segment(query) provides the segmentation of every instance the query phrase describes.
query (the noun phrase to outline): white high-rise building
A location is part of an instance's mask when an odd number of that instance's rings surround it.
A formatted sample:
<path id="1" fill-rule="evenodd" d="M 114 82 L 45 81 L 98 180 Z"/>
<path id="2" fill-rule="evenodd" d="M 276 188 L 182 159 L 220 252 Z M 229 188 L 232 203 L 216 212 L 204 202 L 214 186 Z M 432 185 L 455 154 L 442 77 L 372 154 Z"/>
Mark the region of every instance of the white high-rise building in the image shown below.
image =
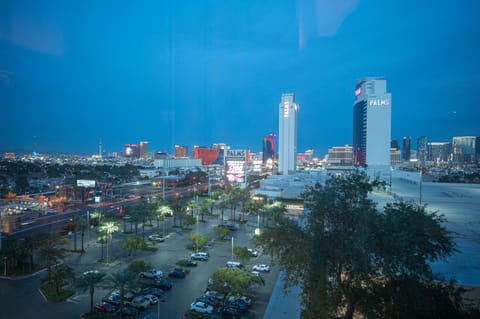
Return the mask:
<path id="1" fill-rule="evenodd" d="M 286 93 L 282 95 L 279 107 L 279 129 L 278 166 L 279 174 L 287 175 L 295 172 L 296 168 L 297 142 L 297 118 L 298 106 L 295 102 L 293 93 Z"/>
<path id="2" fill-rule="evenodd" d="M 357 81 L 355 89 L 355 99 L 353 117 L 353 155 L 354 165 L 375 169 L 385 168 L 390 166 L 391 117 L 391 94 L 386 91 L 386 80 L 377 78 L 364 78 Z"/>

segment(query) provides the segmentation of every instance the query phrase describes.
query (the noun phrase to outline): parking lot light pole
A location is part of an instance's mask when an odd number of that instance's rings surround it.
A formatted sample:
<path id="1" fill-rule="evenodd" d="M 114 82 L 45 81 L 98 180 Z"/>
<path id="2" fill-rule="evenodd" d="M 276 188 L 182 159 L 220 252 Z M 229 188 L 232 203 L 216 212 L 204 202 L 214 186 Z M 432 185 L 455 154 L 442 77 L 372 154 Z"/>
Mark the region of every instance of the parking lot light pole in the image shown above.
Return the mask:
<path id="1" fill-rule="evenodd" d="M 8 275 L 7 274 L 7 270 L 6 272 L 7 268 L 6 269 L 7 261 L 7 257 L 3 257 L 4 265 L 4 276 Z"/>
<path id="2" fill-rule="evenodd" d="M 234 258 L 233 260 L 234 256 L 233 258 L 234 254 L 234 238 L 232 235 L 232 240 L 231 255 L 232 255 L 231 259 L 233 262 Z"/>

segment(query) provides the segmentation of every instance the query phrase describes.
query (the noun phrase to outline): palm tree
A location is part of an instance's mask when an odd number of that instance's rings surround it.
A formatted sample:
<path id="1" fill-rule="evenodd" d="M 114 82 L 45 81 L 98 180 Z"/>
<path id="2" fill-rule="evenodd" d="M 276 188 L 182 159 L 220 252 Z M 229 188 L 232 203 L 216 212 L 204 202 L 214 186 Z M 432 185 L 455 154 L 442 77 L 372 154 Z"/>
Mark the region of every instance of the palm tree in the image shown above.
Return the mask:
<path id="1" fill-rule="evenodd" d="M 222 195 L 217 203 L 217 207 L 221 210 L 221 222 L 223 225 L 224 217 L 224 211 L 228 206 L 228 199 L 226 195 Z"/>
<path id="2" fill-rule="evenodd" d="M 25 237 L 26 243 L 28 247 L 28 254 L 30 258 L 30 272 L 33 272 L 35 268 L 34 260 L 35 250 L 44 246 L 48 244 L 49 238 L 50 235 L 46 233 L 36 233 L 32 234 Z"/>
<path id="3" fill-rule="evenodd" d="M 106 232 L 107 236 L 107 264 L 111 258 L 113 245 L 112 244 L 112 234 L 115 232 L 120 230 L 120 227 L 118 223 L 114 221 L 108 221 L 104 223 L 100 226 L 100 230 Z M 110 247 L 110 254 L 108 254 L 108 247 Z"/>
<path id="4" fill-rule="evenodd" d="M 39 252 L 39 256 L 47 262 L 47 268 L 49 271 L 52 267 L 52 266 L 57 264 L 57 262 L 65 257 L 65 253 L 64 250 L 53 245 L 49 245 L 41 248 Z"/>
<path id="5" fill-rule="evenodd" d="M 75 275 L 72 268 L 64 264 L 60 264 L 48 270 L 46 277 L 43 278 L 42 281 L 55 288 L 56 295 L 59 296 L 61 287 L 69 280 L 73 280 L 75 277 Z"/>
<path id="6" fill-rule="evenodd" d="M 104 288 L 117 289 L 119 292 L 120 301 L 119 310 L 119 315 L 121 319 L 123 316 L 123 307 L 125 291 L 128 289 L 136 288 L 137 284 L 136 277 L 134 273 L 125 269 L 125 270 L 118 272 L 114 273 L 106 278 Z"/>
<path id="7" fill-rule="evenodd" d="M 171 208 L 167 205 L 164 205 L 160 206 L 156 209 L 155 214 L 157 221 L 157 229 L 159 232 L 159 222 L 161 218 L 163 221 L 163 236 L 165 236 L 165 220 L 166 216 L 172 216 L 173 214 L 173 212 Z"/>
<path id="8" fill-rule="evenodd" d="M 94 271 L 92 271 L 84 274 L 83 275 L 77 282 L 77 287 L 78 287 L 84 290 L 89 290 L 90 300 L 90 312 L 93 312 L 93 300 L 95 288 L 103 279 L 105 275 L 106 274 Z"/>

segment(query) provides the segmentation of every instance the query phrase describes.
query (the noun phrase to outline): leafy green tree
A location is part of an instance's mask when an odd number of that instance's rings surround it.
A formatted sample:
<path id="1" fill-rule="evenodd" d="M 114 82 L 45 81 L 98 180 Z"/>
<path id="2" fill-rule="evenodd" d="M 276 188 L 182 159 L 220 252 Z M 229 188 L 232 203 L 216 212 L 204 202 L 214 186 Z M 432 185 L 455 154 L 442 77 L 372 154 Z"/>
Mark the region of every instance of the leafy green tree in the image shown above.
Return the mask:
<path id="1" fill-rule="evenodd" d="M 426 213 L 424 207 L 405 203 L 395 203 L 387 206 L 384 213 L 379 213 L 368 195 L 374 188 L 384 186 L 377 181 L 370 181 L 364 173 L 354 173 L 328 179 L 324 185 L 317 184 L 305 193 L 305 206 L 308 212 L 303 226 L 281 214 L 276 217 L 276 225 L 258 237 L 258 244 L 271 254 L 285 270 L 285 286 L 300 284 L 302 289 L 303 318 L 332 318 L 339 317 L 350 319 L 357 313 L 367 316 L 385 313 L 390 305 L 401 305 L 404 300 L 395 300 L 397 291 L 406 283 L 424 283 L 432 282 L 430 263 L 448 256 L 454 252 L 452 239 L 441 223 L 445 221 L 436 214 Z"/>
<path id="2" fill-rule="evenodd" d="M 227 297 L 231 295 L 244 295 L 249 288 L 255 286 L 261 286 L 265 284 L 263 278 L 254 275 L 247 271 L 243 269 L 234 268 L 218 267 L 213 273 L 211 277 L 212 280 L 211 289 L 220 292 L 225 296 L 224 300 L 227 300 Z"/>
<path id="3" fill-rule="evenodd" d="M 84 274 L 77 280 L 76 286 L 84 291 L 88 289 L 90 298 L 90 312 L 93 312 L 93 302 L 95 289 L 102 281 L 105 276 L 105 274 L 104 273 L 96 272 L 88 272 Z"/>
<path id="4" fill-rule="evenodd" d="M 147 245 L 144 239 L 140 237 L 136 236 L 130 236 L 120 241 L 120 248 L 128 251 L 128 257 L 132 256 L 133 251 L 138 250 L 144 249 L 148 246 Z"/>
<path id="5" fill-rule="evenodd" d="M 149 263 L 148 263 L 143 260 L 137 260 L 132 262 L 128 265 L 127 270 L 135 274 L 152 269 L 154 267 Z"/>
<path id="6" fill-rule="evenodd" d="M 251 257 L 251 254 L 247 247 L 244 247 L 236 246 L 234 247 L 233 248 L 233 252 L 237 259 L 243 262 L 244 262 L 248 261 Z"/>
<path id="7" fill-rule="evenodd" d="M 39 251 L 39 257 L 47 262 L 47 268 L 48 270 L 52 268 L 52 266 L 57 265 L 58 261 L 62 260 L 65 256 L 65 251 L 62 249 L 53 244 L 47 244 L 49 245 L 42 246 Z"/>
<path id="8" fill-rule="evenodd" d="M 194 249 L 197 250 L 204 246 L 208 241 L 208 237 L 202 235 L 197 233 L 191 233 L 190 235 L 189 233 L 188 239 L 192 242 L 192 246 L 196 248 Z"/>
<path id="9" fill-rule="evenodd" d="M 218 239 L 222 239 L 230 235 L 231 233 L 231 231 L 226 227 L 222 227 L 216 226 L 212 228 L 215 235 Z"/>

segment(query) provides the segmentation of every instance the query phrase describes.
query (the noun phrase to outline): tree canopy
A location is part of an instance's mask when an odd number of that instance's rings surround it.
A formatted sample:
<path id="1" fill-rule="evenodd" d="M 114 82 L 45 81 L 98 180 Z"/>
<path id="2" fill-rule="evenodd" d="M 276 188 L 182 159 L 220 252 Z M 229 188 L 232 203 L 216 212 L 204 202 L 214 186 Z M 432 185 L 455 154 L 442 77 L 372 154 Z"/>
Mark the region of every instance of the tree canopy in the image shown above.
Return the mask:
<path id="1" fill-rule="evenodd" d="M 384 186 L 378 180 L 371 181 L 364 173 L 357 172 L 328 179 L 324 185 L 318 184 L 308 189 L 304 195 L 306 214 L 302 222 L 288 218 L 283 214 L 276 214 L 274 227 L 266 230 L 257 238 L 257 244 L 272 255 L 285 271 L 285 287 L 299 284 L 302 288 L 303 318 L 353 318 L 355 313 L 368 317 L 395 318 L 412 318 L 415 313 L 424 313 L 425 305 L 414 300 L 429 300 L 430 313 L 447 313 L 446 309 L 464 314 L 463 310 L 454 304 L 460 292 L 451 284 L 437 285 L 430 264 L 435 261 L 443 259 L 455 253 L 454 241 L 444 225 L 446 221 L 443 216 L 413 203 L 397 202 L 389 204 L 382 211 L 376 210 L 376 205 L 368 196 L 375 188 Z M 428 315 L 421 318 L 434 318 Z"/>

